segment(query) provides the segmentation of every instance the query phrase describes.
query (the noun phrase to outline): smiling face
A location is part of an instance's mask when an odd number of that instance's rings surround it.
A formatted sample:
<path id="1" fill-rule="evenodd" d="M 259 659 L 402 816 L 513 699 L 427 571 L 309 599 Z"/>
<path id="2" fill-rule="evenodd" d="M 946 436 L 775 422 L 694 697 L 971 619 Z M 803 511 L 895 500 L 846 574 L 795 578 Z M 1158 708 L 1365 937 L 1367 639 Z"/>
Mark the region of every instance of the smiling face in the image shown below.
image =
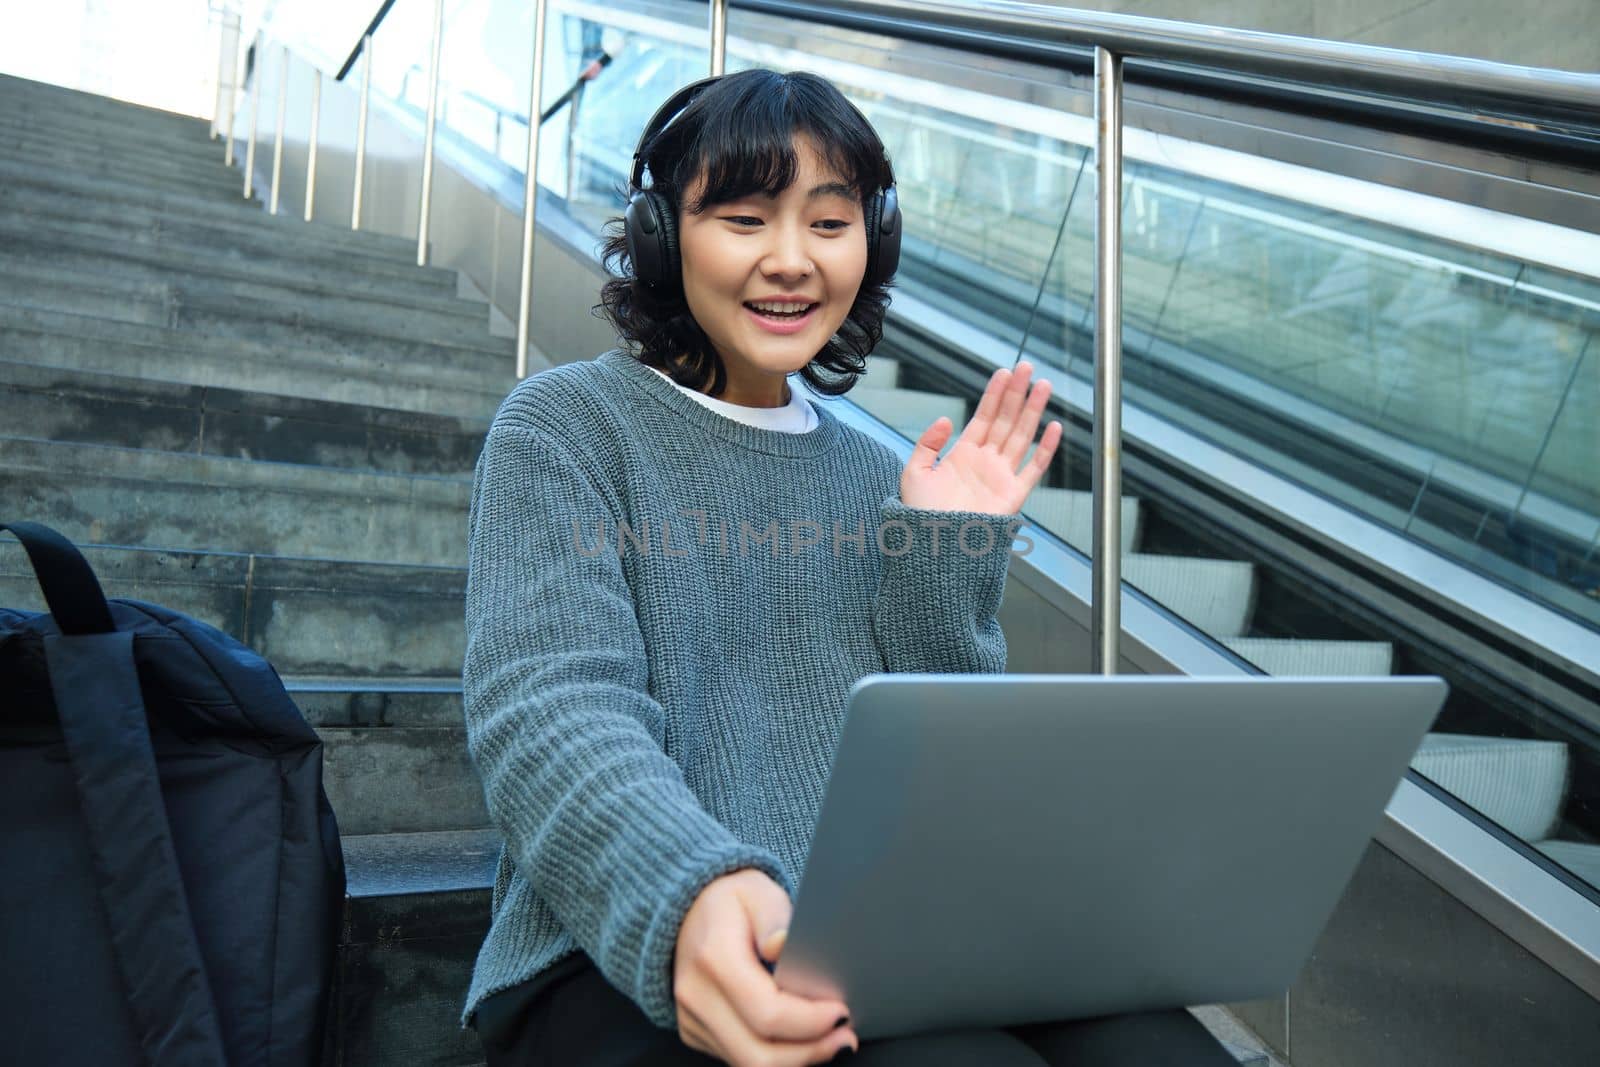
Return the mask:
<path id="1" fill-rule="evenodd" d="M 719 399 L 746 406 L 775 407 L 788 403 L 785 378 L 814 359 L 846 319 L 861 286 L 868 258 L 862 205 L 854 189 L 832 169 L 807 138 L 799 135 L 794 142 L 797 166 L 794 181 L 775 196 L 758 191 L 731 201 L 708 205 L 700 212 L 680 211 L 679 236 L 685 300 L 693 317 L 709 338 L 727 370 L 727 386 Z M 684 203 L 695 204 L 703 179 L 685 190 Z"/>

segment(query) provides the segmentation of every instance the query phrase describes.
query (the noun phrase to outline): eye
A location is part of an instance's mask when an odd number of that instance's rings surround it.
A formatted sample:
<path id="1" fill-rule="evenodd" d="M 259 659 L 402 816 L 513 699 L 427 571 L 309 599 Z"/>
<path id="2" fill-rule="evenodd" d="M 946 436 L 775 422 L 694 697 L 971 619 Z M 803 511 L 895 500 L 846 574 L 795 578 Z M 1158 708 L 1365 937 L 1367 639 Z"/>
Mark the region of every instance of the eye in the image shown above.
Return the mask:
<path id="1" fill-rule="evenodd" d="M 820 220 L 816 225 L 830 232 L 836 232 L 844 230 L 848 228 L 850 224 L 847 220 L 835 219 Z"/>
<path id="2" fill-rule="evenodd" d="M 723 216 L 724 220 L 740 226 L 752 227 L 761 225 L 762 220 L 754 216 L 738 215 L 732 216 Z"/>

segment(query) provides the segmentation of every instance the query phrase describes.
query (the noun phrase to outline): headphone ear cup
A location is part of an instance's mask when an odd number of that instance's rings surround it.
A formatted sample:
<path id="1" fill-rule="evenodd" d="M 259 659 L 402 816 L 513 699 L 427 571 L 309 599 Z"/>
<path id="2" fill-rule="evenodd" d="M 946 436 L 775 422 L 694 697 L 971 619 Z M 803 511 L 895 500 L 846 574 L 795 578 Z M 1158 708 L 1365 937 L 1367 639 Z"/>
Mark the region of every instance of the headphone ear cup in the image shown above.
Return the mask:
<path id="1" fill-rule="evenodd" d="M 661 284 L 668 289 L 677 290 L 682 286 L 682 269 L 679 245 L 679 234 L 674 206 L 664 197 L 654 192 L 650 192 L 659 226 L 662 272 Z"/>
<path id="2" fill-rule="evenodd" d="M 665 198 L 650 190 L 635 190 L 631 195 L 624 214 L 624 232 L 629 258 L 635 277 L 652 289 L 676 287 L 681 281 L 681 268 L 679 264 L 676 220 L 671 206 Z"/>
<path id="3" fill-rule="evenodd" d="M 868 268 L 868 280 L 875 285 L 889 281 L 897 271 L 900 258 L 902 223 L 898 202 L 897 187 L 891 186 L 874 194 L 869 203 L 867 231 L 869 245 Z"/>
<path id="4" fill-rule="evenodd" d="M 879 230 L 881 213 L 883 208 L 883 194 L 880 189 L 864 202 L 864 229 L 867 245 L 867 259 L 864 284 L 875 284 L 878 278 L 879 244 Z"/>

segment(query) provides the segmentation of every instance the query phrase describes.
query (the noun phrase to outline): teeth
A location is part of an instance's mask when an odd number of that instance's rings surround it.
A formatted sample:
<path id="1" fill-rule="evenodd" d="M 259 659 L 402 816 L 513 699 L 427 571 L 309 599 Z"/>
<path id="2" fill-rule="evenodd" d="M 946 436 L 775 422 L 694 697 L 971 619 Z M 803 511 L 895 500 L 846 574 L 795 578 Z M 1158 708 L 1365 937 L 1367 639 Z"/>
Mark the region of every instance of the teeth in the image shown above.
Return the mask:
<path id="1" fill-rule="evenodd" d="M 802 312 L 810 308 L 809 304 L 780 303 L 776 302 L 749 302 L 749 306 L 757 310 L 776 313 L 792 314 Z"/>

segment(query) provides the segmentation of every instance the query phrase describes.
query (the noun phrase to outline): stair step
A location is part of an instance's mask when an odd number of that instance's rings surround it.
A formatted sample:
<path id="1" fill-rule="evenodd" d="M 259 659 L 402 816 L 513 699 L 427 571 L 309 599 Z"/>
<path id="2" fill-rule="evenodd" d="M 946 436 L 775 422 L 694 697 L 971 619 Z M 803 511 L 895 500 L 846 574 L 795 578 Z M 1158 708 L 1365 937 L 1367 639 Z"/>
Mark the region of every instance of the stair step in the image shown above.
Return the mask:
<path id="1" fill-rule="evenodd" d="M 434 727 L 451 728 L 464 726 L 462 683 L 460 673 L 439 677 L 377 677 L 358 680 L 339 676 L 283 675 L 282 681 L 307 721 L 316 728 L 392 727 L 415 728 Z"/>
<path id="2" fill-rule="evenodd" d="M 1255 571 L 1251 564 L 1237 561 L 1141 554 L 1129 554 L 1122 560 L 1122 576 L 1124 580 L 1204 633 L 1216 638 L 1240 637 L 1247 628 L 1255 597 Z"/>
<path id="3" fill-rule="evenodd" d="M 0 112 L 0 144 L 52 144 L 89 158 L 123 160 L 130 163 L 161 167 L 188 166 L 226 173 L 223 145 L 202 136 L 198 140 L 186 135 L 150 136 L 124 130 L 117 124 L 104 121 L 60 116 L 32 111 Z"/>
<path id="4" fill-rule="evenodd" d="M 342 1067 L 452 1067 L 484 1062 L 477 1035 L 458 1024 L 474 960 L 489 926 L 491 889 L 500 847 L 497 835 L 485 829 L 447 832 L 342 836 L 348 888 L 338 965 L 335 1062 Z"/>
<path id="5" fill-rule="evenodd" d="M 346 678 L 313 678 L 285 676 L 285 688 L 325 744 L 324 783 L 343 834 L 412 833 L 487 827 L 488 817 L 477 775 L 467 754 L 459 677 L 429 679 L 381 678 L 363 682 Z"/>
<path id="6" fill-rule="evenodd" d="M 23 155 L 37 159 L 46 156 L 62 156 L 97 165 L 120 165 L 153 175 L 181 176 L 189 171 L 214 178 L 231 173 L 224 161 L 224 145 L 192 140 L 186 135 L 151 135 L 118 130 L 114 124 L 42 116 L 0 112 L 0 144 L 9 156 Z"/>
<path id="7" fill-rule="evenodd" d="M 317 222 L 308 223 L 287 214 L 269 215 L 259 205 L 244 200 L 237 189 L 221 200 L 198 200 L 184 195 L 132 187 L 122 182 L 91 177 L 0 158 L 0 199 L 13 192 L 31 197 L 34 204 L 58 203 L 59 213 L 70 219 L 87 214 L 112 220 L 133 218 L 148 224 L 156 216 L 167 229 L 185 222 L 230 226 L 242 234 L 272 233 L 285 235 L 290 247 L 300 243 L 314 248 L 330 246 L 389 260 L 415 268 L 416 240 Z M 438 271 L 452 277 L 454 272 Z"/>
<path id="8" fill-rule="evenodd" d="M 19 228 L 14 219 L 0 218 L 0 278 L 31 277 L 67 287 L 135 296 L 178 291 L 190 299 L 297 306 L 307 314 L 334 319 L 375 314 L 426 328 L 436 323 L 471 333 L 488 333 L 488 304 L 459 298 L 437 286 L 400 282 L 404 289 L 398 289 L 393 279 L 354 274 L 347 279 L 326 270 L 320 284 L 307 275 L 296 278 L 285 271 L 272 269 L 275 261 L 254 262 L 241 256 L 209 263 L 206 257 L 186 257 L 181 249 L 167 249 L 112 239 L 105 243 L 116 251 L 97 252 L 36 234 L 11 239 Z M 87 245 L 95 242 L 87 235 L 69 239 L 72 244 Z"/>
<path id="9" fill-rule="evenodd" d="M 382 678 L 365 681 L 291 676 L 284 679 L 286 690 L 325 743 L 324 782 L 342 833 L 422 832 L 487 827 L 488 816 L 477 774 L 467 753 L 460 677 L 429 679 Z"/>
<path id="10" fill-rule="evenodd" d="M 191 117 L 188 122 L 168 128 L 128 121 L 127 114 L 112 116 L 90 114 L 26 99 L 6 98 L 1 90 L 0 97 L 7 104 L 0 112 L 0 126 L 26 128 L 45 134 L 80 135 L 98 142 L 127 145 L 135 149 L 153 145 L 168 149 L 210 154 L 220 159 L 223 142 L 210 136 L 210 121 Z"/>
<path id="11" fill-rule="evenodd" d="M 1222 642 L 1236 654 L 1260 668 L 1268 675 L 1287 677 L 1384 676 L 1392 673 L 1393 645 L 1387 642 L 1259 638 L 1255 637 L 1233 637 Z"/>
<path id="12" fill-rule="evenodd" d="M 109 373 L 191 385 L 253 391 L 418 412 L 434 412 L 481 420 L 490 418 L 515 381 L 510 367 L 485 365 L 480 357 L 443 350 L 434 361 L 397 360 L 385 353 L 343 351 L 238 338 L 211 338 L 188 331 L 0 304 L 0 360 L 62 369 Z"/>
<path id="13" fill-rule="evenodd" d="M 13 226 L 49 226 L 56 232 L 93 232 L 96 237 L 198 249 L 220 257 L 281 260 L 285 263 L 312 262 L 318 266 L 387 277 L 418 279 L 453 294 L 457 275 L 453 270 L 415 265 L 415 243 L 402 255 L 386 237 L 303 221 L 287 214 L 269 215 L 252 205 L 227 203 L 223 211 L 194 211 L 201 202 L 182 197 L 153 198 L 142 202 L 126 196 L 104 201 L 76 189 L 48 191 L 34 185 L 6 184 L 0 172 L 0 212 L 13 218 Z"/>
<path id="14" fill-rule="evenodd" d="M 1559 821 L 1570 772 L 1570 754 L 1564 742 L 1436 733 L 1427 735 L 1411 763 L 1412 768 L 1509 831 L 1530 842 L 1547 839 Z"/>
<path id="15" fill-rule="evenodd" d="M 315 281 L 312 266 L 300 279 L 273 267 L 274 260 L 253 261 L 241 256 L 207 262 L 207 257 L 186 257 L 180 249 L 166 249 L 117 240 L 107 242 L 108 252 L 68 247 L 37 235 L 10 240 L 17 228 L 14 221 L 0 218 L 0 277 L 32 276 L 68 287 L 133 295 L 175 289 L 194 298 L 242 303 L 268 302 L 302 307 L 307 313 L 325 317 L 382 315 L 401 323 L 413 322 L 425 329 L 436 322 L 486 335 L 490 312 L 487 303 L 461 299 L 437 286 L 406 279 L 373 277 L 360 273 L 344 277 L 325 269 Z M 78 237 L 73 243 L 92 244 L 88 237 Z"/>
<path id="16" fill-rule="evenodd" d="M 203 145 L 209 140 L 209 121 L 197 117 L 161 111 L 57 86 L 49 86 L 42 91 L 12 83 L 0 85 L 0 110 L 13 122 L 27 121 L 52 128 L 57 123 L 71 127 L 110 127 L 123 137 Z M 63 92 L 77 93 L 76 97 L 63 96 Z"/>
<path id="17" fill-rule="evenodd" d="M 434 677 L 459 674 L 464 656 L 464 568 L 367 563 L 79 543 L 108 596 L 150 601 L 193 616 L 231 634 L 270 660 L 282 674 L 341 676 L 357 679 L 377 677 Z M 0 540 L 0 604 L 28 611 L 46 611 L 31 568 L 16 542 Z"/>
<path id="18" fill-rule="evenodd" d="M 5 432 L 11 436 L 84 444 L 390 473 L 470 477 L 488 427 L 487 421 L 281 395 L 175 384 L 134 377 L 88 373 L 0 361 L 0 410 L 6 411 Z"/>
<path id="19" fill-rule="evenodd" d="M 291 261 L 286 253 L 244 247 L 245 243 L 214 234 L 200 243 L 159 226 L 131 229 L 123 225 L 103 226 L 84 218 L 68 224 L 48 216 L 20 217 L 6 210 L 6 196 L 0 192 L 0 249 L 22 261 L 82 274 L 107 273 L 131 280 L 152 281 L 168 278 L 185 282 L 210 279 L 264 286 L 269 292 L 322 294 L 457 314 L 473 314 L 479 322 L 487 321 L 487 304 L 457 297 L 455 277 L 443 271 L 370 270 L 372 263 L 341 252 L 324 257 L 307 253 Z"/>
<path id="20" fill-rule="evenodd" d="M 324 785 L 342 832 L 356 834 L 429 832 L 488 827 L 489 818 L 480 784 L 467 751 L 465 726 L 449 727 L 317 727 L 323 745 Z"/>
<path id="21" fill-rule="evenodd" d="M 293 341 L 300 332 L 397 347 L 409 346 L 419 356 L 436 344 L 495 356 L 511 354 L 512 342 L 489 334 L 487 309 L 462 302 L 463 311 L 405 308 L 373 300 L 278 290 L 252 283 L 190 275 L 147 280 L 102 271 L 91 273 L 28 262 L 0 252 L 0 298 L 8 303 L 155 325 L 181 325 L 192 322 L 197 330 L 227 336 L 239 335 Z"/>
<path id="22" fill-rule="evenodd" d="M 140 161 L 82 151 L 60 143 L 0 133 L 0 151 L 9 159 L 41 166 L 59 168 L 101 179 L 115 179 L 148 188 L 178 193 L 223 197 L 242 192 L 242 175 L 236 187 L 231 173 L 219 159 L 213 167 L 202 167 L 179 163 L 166 164 Z"/>
<path id="23" fill-rule="evenodd" d="M 464 566 L 471 478 L 369 473 L 310 466 L 23 438 L 0 438 L 0 491 L 11 507 L 75 540 L 203 551 L 233 551 L 264 555 L 441 566 Z"/>
<path id="24" fill-rule="evenodd" d="M 0 75 L 0 99 L 8 109 L 35 106 L 70 115 L 105 116 L 130 128 L 147 127 L 181 136 L 198 130 L 203 135 L 208 128 L 208 121 L 191 116 L 111 99 L 97 94 L 10 75 Z"/>
<path id="25" fill-rule="evenodd" d="M 223 170 L 224 181 L 174 181 L 167 178 L 140 174 L 135 171 L 120 171 L 111 163 L 81 164 L 59 158 L 38 158 L 35 154 L 0 156 L 0 189 L 16 183 L 20 174 L 32 185 L 57 184 L 64 195 L 81 195 L 84 189 L 98 187 L 116 190 L 116 202 L 167 200 L 189 205 L 196 211 L 261 211 L 260 204 L 243 199 L 241 177 L 236 185 L 228 171 Z M 52 182 L 51 175 L 60 175 L 58 182 Z"/>
<path id="26" fill-rule="evenodd" d="M 1022 510 L 1025 517 L 1084 553 L 1090 553 L 1093 537 L 1093 495 L 1088 492 L 1039 486 L 1035 488 L 1023 505 Z M 1132 553 L 1137 545 L 1142 521 L 1142 509 L 1137 498 L 1123 497 L 1121 507 L 1121 549 L 1124 554 Z"/>
<path id="27" fill-rule="evenodd" d="M 455 319 L 404 317 L 379 308 L 342 312 L 329 300 L 308 312 L 291 301 L 228 297 L 221 285 L 156 285 L 134 282 L 120 283 L 66 276 L 40 268 L 30 277 L 0 264 L 0 300 L 5 306 L 88 316 L 139 325 L 170 328 L 228 343 L 243 342 L 278 344 L 414 362 L 427 367 L 443 363 L 494 373 L 513 367 L 512 340 L 492 337 L 486 328 Z"/>

